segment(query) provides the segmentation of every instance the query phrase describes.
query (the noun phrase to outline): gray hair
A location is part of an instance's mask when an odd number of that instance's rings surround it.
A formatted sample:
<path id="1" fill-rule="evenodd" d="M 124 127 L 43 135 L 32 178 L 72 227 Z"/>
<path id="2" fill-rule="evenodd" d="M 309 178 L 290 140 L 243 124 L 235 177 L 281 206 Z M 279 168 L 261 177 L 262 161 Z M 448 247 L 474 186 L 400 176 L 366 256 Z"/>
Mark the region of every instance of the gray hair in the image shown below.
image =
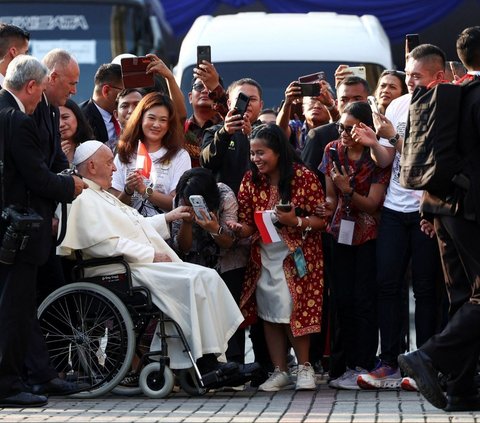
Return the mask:
<path id="1" fill-rule="evenodd" d="M 50 51 L 44 56 L 42 60 L 43 64 L 47 67 L 49 72 L 52 72 L 56 66 L 61 68 L 65 68 L 69 65 L 71 61 L 76 61 L 74 57 L 70 53 L 62 49 L 58 48 Z"/>
<path id="2" fill-rule="evenodd" d="M 9 65 L 5 76 L 4 85 L 6 88 L 16 91 L 20 91 L 29 81 L 33 80 L 38 84 L 42 83 L 48 71 L 45 65 L 43 64 L 37 59 L 32 56 L 24 55 L 19 55 L 12 60 Z"/>

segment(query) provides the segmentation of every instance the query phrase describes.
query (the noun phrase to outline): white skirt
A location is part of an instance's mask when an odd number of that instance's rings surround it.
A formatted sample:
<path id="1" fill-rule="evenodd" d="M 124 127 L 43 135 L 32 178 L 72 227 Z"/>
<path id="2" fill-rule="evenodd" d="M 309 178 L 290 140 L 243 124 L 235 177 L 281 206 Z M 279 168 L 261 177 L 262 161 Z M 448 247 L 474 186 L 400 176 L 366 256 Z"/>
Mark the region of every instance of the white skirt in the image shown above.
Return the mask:
<path id="1" fill-rule="evenodd" d="M 276 323 L 289 324 L 293 305 L 291 295 L 288 286 L 283 268 L 283 264 L 284 260 L 290 252 L 285 244 L 283 241 L 267 244 L 260 242 L 261 261 L 262 265 L 261 269 L 260 276 L 257 282 L 256 290 L 257 312 L 259 317 L 268 322 Z"/>

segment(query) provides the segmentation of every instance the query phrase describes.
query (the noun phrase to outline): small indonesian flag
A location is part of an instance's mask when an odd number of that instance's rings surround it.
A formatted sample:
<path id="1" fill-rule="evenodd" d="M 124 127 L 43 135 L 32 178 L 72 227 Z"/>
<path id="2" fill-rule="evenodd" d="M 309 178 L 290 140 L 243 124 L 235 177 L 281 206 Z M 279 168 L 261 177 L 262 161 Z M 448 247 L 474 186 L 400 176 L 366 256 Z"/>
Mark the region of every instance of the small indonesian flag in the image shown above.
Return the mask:
<path id="1" fill-rule="evenodd" d="M 150 175 L 152 167 L 152 161 L 146 148 L 144 144 L 140 140 L 138 143 L 137 158 L 136 165 L 136 169 L 140 170 L 140 173 L 148 179 Z"/>
<path id="2" fill-rule="evenodd" d="M 254 218 L 255 223 L 260 233 L 262 240 L 265 244 L 277 242 L 282 241 L 273 223 L 272 218 L 273 217 L 275 218 L 276 216 L 272 216 L 275 212 L 272 210 L 268 210 L 264 211 L 255 211 Z"/>

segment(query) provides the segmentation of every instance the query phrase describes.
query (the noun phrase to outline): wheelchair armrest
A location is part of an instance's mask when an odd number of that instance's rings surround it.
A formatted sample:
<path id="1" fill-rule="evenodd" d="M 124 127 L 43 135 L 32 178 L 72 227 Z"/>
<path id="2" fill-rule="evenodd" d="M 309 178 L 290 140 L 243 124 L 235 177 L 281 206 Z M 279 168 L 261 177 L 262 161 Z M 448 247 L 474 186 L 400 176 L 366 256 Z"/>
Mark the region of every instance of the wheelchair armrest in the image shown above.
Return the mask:
<path id="1" fill-rule="evenodd" d="M 84 277 L 84 269 L 87 268 L 95 267 L 114 264 L 119 264 L 123 266 L 125 270 L 125 273 L 129 281 L 129 286 L 132 287 L 131 280 L 131 270 L 129 264 L 125 260 L 123 256 L 118 256 L 101 258 L 83 259 L 80 251 L 75 251 L 76 263 L 73 268 L 72 271 L 73 280 L 75 280 L 79 277 Z"/>

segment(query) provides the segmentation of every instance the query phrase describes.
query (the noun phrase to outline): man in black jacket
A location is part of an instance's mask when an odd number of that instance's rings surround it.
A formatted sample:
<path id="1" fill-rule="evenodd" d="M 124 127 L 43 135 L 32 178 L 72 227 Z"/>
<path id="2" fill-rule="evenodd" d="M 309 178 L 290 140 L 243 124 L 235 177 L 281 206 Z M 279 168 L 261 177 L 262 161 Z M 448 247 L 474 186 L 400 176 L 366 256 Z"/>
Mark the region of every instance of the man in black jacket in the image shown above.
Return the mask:
<path id="1" fill-rule="evenodd" d="M 47 403 L 46 397 L 29 393 L 21 380 L 26 352 L 29 345 L 32 322 L 36 315 L 35 290 L 37 266 L 45 261 L 50 250 L 51 234 L 51 225 L 45 223 L 51 220 L 52 201 L 71 202 L 86 186 L 80 178 L 73 176 L 60 176 L 50 171 L 45 163 L 43 152 L 35 123 L 28 115 L 32 113 L 39 102 L 46 83 L 46 68 L 33 57 L 22 55 L 15 58 L 10 64 L 5 77 L 4 88 L 0 92 L 0 147 L 2 151 L 1 182 L 2 215 L 10 215 L 8 219 L 2 218 L 2 241 L 0 250 L 0 407 L 14 407 L 37 406 Z M 28 236 L 25 248 L 20 247 L 18 241 L 12 248 L 12 241 L 18 233 L 23 236 L 21 229 L 15 229 L 18 219 L 12 216 L 10 205 L 23 212 L 27 207 L 44 220 L 37 230 L 25 231 Z"/>
<path id="2" fill-rule="evenodd" d="M 422 212 L 434 214 L 434 225 L 438 240 L 447 288 L 450 300 L 457 304 L 457 309 L 443 331 L 429 339 L 420 349 L 411 353 L 399 356 L 399 365 L 409 376 L 414 378 L 420 391 L 433 405 L 446 411 L 467 411 L 480 410 L 480 397 L 474 381 L 480 354 L 480 249 L 477 242 L 480 237 L 480 170 L 478 163 L 480 156 L 480 85 L 475 85 L 468 89 L 462 99 L 461 116 L 457 140 L 458 150 L 465 161 L 461 179 L 465 182 L 455 195 L 442 199 L 426 194 L 422 204 Z M 480 26 L 464 29 L 457 39 L 457 53 L 468 72 L 462 83 L 473 84 L 480 76 Z M 450 376 L 447 386 L 447 398 L 443 393 L 436 376 L 438 371 Z M 422 221 L 424 231 L 429 232 L 431 227 L 427 222 Z M 459 209 L 455 206 L 454 201 L 458 201 Z"/>
<path id="3" fill-rule="evenodd" d="M 227 90 L 229 111 L 223 123 L 211 127 L 206 130 L 204 135 L 200 160 L 201 166 L 212 170 L 218 181 L 226 184 L 237 194 L 244 174 L 248 169 L 250 158 L 249 136 L 253 128 L 261 123 L 257 118 L 263 106 L 261 86 L 254 79 L 244 78 L 232 83 Z M 235 105 L 240 92 L 250 97 L 247 110 L 242 118 L 235 109 Z"/>

